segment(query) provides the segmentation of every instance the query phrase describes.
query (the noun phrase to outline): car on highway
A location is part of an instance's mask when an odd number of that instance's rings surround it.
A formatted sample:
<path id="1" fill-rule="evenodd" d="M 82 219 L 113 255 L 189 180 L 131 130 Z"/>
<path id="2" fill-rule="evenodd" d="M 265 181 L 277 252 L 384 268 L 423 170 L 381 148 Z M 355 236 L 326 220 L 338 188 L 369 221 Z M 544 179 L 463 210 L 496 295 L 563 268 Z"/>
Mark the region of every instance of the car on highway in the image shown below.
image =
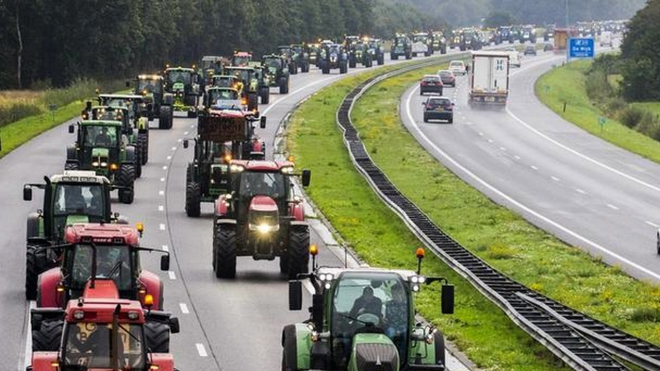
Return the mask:
<path id="1" fill-rule="evenodd" d="M 537 54 L 536 48 L 535 45 L 530 45 L 526 46 L 523 53 L 526 57 L 528 55 L 532 55 L 536 56 Z"/>
<path id="2" fill-rule="evenodd" d="M 438 97 L 436 96 L 432 96 L 427 98 L 426 102 L 422 102 L 423 108 L 423 121 L 428 122 L 431 120 L 444 120 L 451 124 L 453 121 L 453 113 L 454 103 L 448 97 L 442 96 Z"/>
<path id="3" fill-rule="evenodd" d="M 553 51 L 554 49 L 554 47 L 552 43 L 545 43 L 543 47 L 543 51 L 545 52 L 549 51 Z"/>
<path id="4" fill-rule="evenodd" d="M 420 95 L 424 95 L 426 93 L 436 93 L 442 96 L 443 90 L 443 83 L 439 75 L 434 75 L 428 74 L 430 75 L 424 75 L 420 83 Z"/>
<path id="5" fill-rule="evenodd" d="M 459 60 L 451 60 L 449 64 L 449 69 L 454 75 L 458 75 L 458 74 L 462 75 L 466 75 L 467 74 L 467 70 L 466 66 L 464 62 Z"/>
<path id="6" fill-rule="evenodd" d="M 440 78 L 444 86 L 449 86 L 447 85 L 454 87 L 456 86 L 456 79 L 454 74 L 449 70 L 438 70 L 437 74 Z"/>

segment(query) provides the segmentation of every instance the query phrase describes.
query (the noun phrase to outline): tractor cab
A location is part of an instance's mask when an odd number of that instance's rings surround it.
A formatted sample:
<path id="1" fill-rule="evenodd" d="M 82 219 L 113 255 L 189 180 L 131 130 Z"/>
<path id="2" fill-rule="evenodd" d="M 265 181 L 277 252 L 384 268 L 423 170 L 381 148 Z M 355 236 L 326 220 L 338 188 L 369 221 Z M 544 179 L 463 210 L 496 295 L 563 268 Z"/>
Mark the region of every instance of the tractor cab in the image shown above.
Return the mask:
<path id="1" fill-rule="evenodd" d="M 253 111 L 258 117 L 258 104 L 260 85 L 259 77 L 257 71 L 252 67 L 235 67 L 233 66 L 225 68 L 225 74 L 235 76 L 239 81 L 237 88 L 237 90 L 241 92 L 241 97 L 246 99 L 247 101 L 248 110 Z"/>
<path id="2" fill-rule="evenodd" d="M 242 111 L 246 108 L 241 99 L 239 91 L 232 87 L 212 87 L 207 90 L 203 103 L 204 107 L 213 110 L 235 110 Z"/>
<path id="3" fill-rule="evenodd" d="M 225 57 L 217 56 L 203 56 L 201 62 L 201 68 L 208 86 L 213 75 L 217 75 L 222 74 L 224 65 L 226 61 Z"/>
<path id="4" fill-rule="evenodd" d="M 233 66 L 240 67 L 244 67 L 249 66 L 251 61 L 252 61 L 252 54 L 247 52 L 235 52 L 232 58 L 232 62 L 231 65 Z"/>
<path id="5" fill-rule="evenodd" d="M 164 75 L 165 85 L 166 90 L 173 93 L 183 93 L 192 87 L 192 85 L 196 80 L 197 75 L 193 68 L 185 68 L 179 67 L 177 68 L 167 68 Z"/>
<path id="6" fill-rule="evenodd" d="M 302 306 L 302 279 L 308 278 L 314 289 L 310 319 L 306 326 L 291 325 L 284 328 L 283 335 L 284 356 L 283 363 L 286 369 L 293 365 L 295 369 L 342 370 L 376 369 L 396 371 L 415 368 L 440 371 L 445 369 L 444 343 L 441 332 L 432 325 L 422 326 L 417 324 L 414 302 L 416 295 L 425 285 L 435 282 L 442 282 L 441 299 L 442 304 L 441 313 L 453 314 L 454 291 L 445 278 L 425 277 L 420 274 L 421 260 L 424 255 L 424 249 L 418 249 L 417 254 L 419 261 L 417 272 L 408 270 L 393 270 L 374 268 L 342 268 L 316 267 L 312 273 L 301 275 L 294 281 L 290 281 L 289 302 L 290 310 L 300 310 Z M 319 250 L 313 244 L 309 249 L 314 259 Z M 296 359 L 305 359 L 304 364 L 296 363 Z M 311 339 L 306 344 L 303 339 Z"/>
<path id="7" fill-rule="evenodd" d="M 122 122 L 114 120 L 89 120 L 78 123 L 78 134 L 76 144 L 76 148 L 80 155 L 79 160 L 78 168 L 84 170 L 95 170 L 97 174 L 107 176 L 113 174 L 118 170 L 118 163 L 121 161 L 120 156 L 121 149 L 125 147 L 127 139 L 122 137 Z M 71 125 L 69 131 L 72 132 L 75 126 Z M 114 110 L 111 114 L 117 114 Z"/>
<path id="8" fill-rule="evenodd" d="M 238 89 L 238 86 L 240 79 L 233 75 L 214 75 L 211 80 L 210 86 L 215 87 L 225 87 Z M 240 90 L 239 93 L 240 95 Z"/>

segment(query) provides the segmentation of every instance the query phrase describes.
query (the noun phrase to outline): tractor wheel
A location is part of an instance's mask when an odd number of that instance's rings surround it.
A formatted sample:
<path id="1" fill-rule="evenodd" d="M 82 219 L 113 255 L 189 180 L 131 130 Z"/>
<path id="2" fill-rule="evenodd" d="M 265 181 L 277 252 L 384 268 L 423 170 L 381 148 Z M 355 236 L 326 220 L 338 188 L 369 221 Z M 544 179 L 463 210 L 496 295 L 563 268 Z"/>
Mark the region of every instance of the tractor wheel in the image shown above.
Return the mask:
<path id="1" fill-rule="evenodd" d="M 348 70 L 347 66 L 347 62 L 345 61 L 341 62 L 340 62 L 339 66 L 340 74 L 346 74 Z"/>
<path id="2" fill-rule="evenodd" d="M 326 61 L 321 61 L 320 65 L 321 71 L 322 69 L 322 74 L 329 74 L 329 69 L 328 62 Z"/>
<path id="3" fill-rule="evenodd" d="M 435 365 L 439 364 L 446 365 L 445 352 L 445 346 L 443 332 L 438 329 L 434 334 L 435 359 L 436 360 Z"/>
<path id="4" fill-rule="evenodd" d="M 234 278 L 236 274 L 236 233 L 234 227 L 222 226 L 218 226 L 215 231 L 215 240 L 213 248 L 213 252 L 215 256 L 215 262 L 214 271 L 217 278 Z"/>
<path id="5" fill-rule="evenodd" d="M 279 83 L 279 90 L 280 94 L 288 94 L 289 88 L 289 82 L 287 78 L 285 77 L 281 77 Z"/>
<path id="6" fill-rule="evenodd" d="M 119 170 L 117 177 L 118 184 L 125 187 L 127 187 L 130 189 L 119 189 L 119 199 L 121 203 L 130 204 L 134 201 L 134 184 L 136 172 L 134 164 L 122 164 Z"/>
<path id="7" fill-rule="evenodd" d="M 148 151 L 149 141 L 148 134 L 146 133 L 142 133 L 138 135 L 138 142 L 140 146 L 141 152 L 141 157 L 142 165 L 146 165 L 148 161 Z"/>
<path id="8" fill-rule="evenodd" d="M 169 325 L 165 323 L 157 321 L 146 321 L 144 325 L 144 332 L 148 349 L 150 353 L 169 353 L 170 331 Z"/>
<path id="9" fill-rule="evenodd" d="M 297 341 L 295 327 L 294 325 L 288 325 L 283 329 L 282 340 L 283 351 L 282 362 L 282 371 L 297 371 Z"/>
<path id="10" fill-rule="evenodd" d="M 135 172 L 136 178 L 140 178 L 142 174 L 142 165 L 141 152 L 141 148 L 135 148 Z"/>
<path id="11" fill-rule="evenodd" d="M 406 54 L 405 58 L 408 60 L 412 59 L 412 53 L 408 53 L 410 54 Z"/>
<path id="12" fill-rule="evenodd" d="M 357 63 L 355 59 L 356 58 L 350 58 L 349 61 L 349 67 L 352 68 L 356 68 Z"/>
<path id="13" fill-rule="evenodd" d="M 47 255 L 46 250 L 37 251 L 38 246 L 32 246 L 28 245 L 26 253 L 26 265 L 25 288 L 25 294 L 26 300 L 36 300 L 37 296 L 38 275 L 43 272 L 47 262 Z"/>
<path id="14" fill-rule="evenodd" d="M 258 95 L 255 93 L 249 93 L 248 96 L 248 110 L 253 111 L 251 110 L 258 109 Z"/>
<path id="15" fill-rule="evenodd" d="M 260 90 L 261 104 L 269 104 L 270 88 L 268 87 L 261 87 Z"/>
<path id="16" fill-rule="evenodd" d="M 299 273 L 307 273 L 309 270 L 309 253 L 310 235 L 308 226 L 295 226 L 290 229 L 288 252 L 287 251 L 288 269 L 288 275 L 289 279 L 296 279 Z"/>
<path id="17" fill-rule="evenodd" d="M 188 182 L 186 188 L 186 203 L 185 208 L 187 216 L 192 217 L 199 217 L 200 215 L 201 192 L 199 184 L 196 182 Z"/>
<path id="18" fill-rule="evenodd" d="M 32 330 L 32 352 L 45 351 L 56 352 L 60 350 L 60 345 L 62 336 L 63 320 L 59 319 L 54 319 L 50 320 L 45 320 L 42 322 L 39 330 Z"/>
<path id="19" fill-rule="evenodd" d="M 292 74 L 294 75 L 298 73 L 297 68 L 297 64 L 294 62 L 292 62 L 289 68 L 290 72 L 290 74 Z"/>
<path id="20" fill-rule="evenodd" d="M 310 68 L 310 67 L 309 63 L 306 63 L 301 66 L 301 72 L 304 73 L 308 73 Z"/>
<path id="21" fill-rule="evenodd" d="M 76 162 L 67 161 L 65 164 L 64 169 L 67 170 L 78 170 L 79 168 L 79 164 Z"/>
<path id="22" fill-rule="evenodd" d="M 159 115 L 159 129 L 164 129 L 162 130 L 170 129 L 172 128 L 173 120 L 173 114 L 172 107 L 170 106 L 160 106 Z"/>

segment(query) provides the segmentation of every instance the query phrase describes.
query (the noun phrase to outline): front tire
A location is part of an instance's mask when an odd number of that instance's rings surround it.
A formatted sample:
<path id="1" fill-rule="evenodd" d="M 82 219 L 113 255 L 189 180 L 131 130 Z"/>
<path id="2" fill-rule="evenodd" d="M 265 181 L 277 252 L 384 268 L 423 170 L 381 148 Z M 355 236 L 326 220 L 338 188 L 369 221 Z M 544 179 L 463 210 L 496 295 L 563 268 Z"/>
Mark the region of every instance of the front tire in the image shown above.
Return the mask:
<path id="1" fill-rule="evenodd" d="M 168 324 L 156 321 L 146 321 L 144 325 L 144 332 L 148 348 L 150 353 L 169 353 L 170 329 Z"/>
<path id="2" fill-rule="evenodd" d="M 32 246 L 28 245 L 26 253 L 26 262 L 25 285 L 25 294 L 26 300 L 37 300 L 37 293 L 38 277 L 45 269 L 47 258 L 46 250 L 36 251 L 40 246 Z"/>
<path id="3" fill-rule="evenodd" d="M 170 129 L 172 128 L 173 120 L 173 114 L 172 107 L 170 106 L 160 106 L 159 113 L 159 129 L 165 130 Z"/>
<path id="4" fill-rule="evenodd" d="M 236 272 L 236 232 L 233 227 L 225 226 L 216 227 L 213 249 L 213 253 L 215 257 L 215 263 L 214 270 L 216 278 L 235 278 Z"/>
<path id="5" fill-rule="evenodd" d="M 201 192 L 199 184 L 196 182 L 189 182 L 186 187 L 186 203 L 185 207 L 186 213 L 188 217 L 199 217 L 201 212 L 201 206 L 200 208 L 201 198 Z"/>
<path id="6" fill-rule="evenodd" d="M 120 168 L 119 172 L 117 176 L 117 180 L 118 184 L 124 187 L 127 187 L 127 189 L 118 189 L 120 202 L 125 204 L 129 204 L 133 203 L 134 197 L 134 184 L 136 173 L 135 166 L 132 164 L 122 164 Z"/>
<path id="7" fill-rule="evenodd" d="M 283 329 L 282 340 L 283 351 L 282 358 L 282 371 L 297 371 L 297 343 L 295 327 L 294 325 L 288 325 Z"/>
<path id="8" fill-rule="evenodd" d="M 41 351 L 56 352 L 60 350 L 60 345 L 62 336 L 63 320 L 59 319 L 53 320 L 45 320 L 42 322 L 39 330 L 32 330 L 32 351 L 35 352 Z"/>
<path id="9" fill-rule="evenodd" d="M 308 226 L 296 226 L 290 228 L 289 243 L 287 254 L 288 270 L 288 278 L 292 280 L 297 278 L 298 273 L 307 273 L 309 270 L 309 253 L 310 235 Z"/>

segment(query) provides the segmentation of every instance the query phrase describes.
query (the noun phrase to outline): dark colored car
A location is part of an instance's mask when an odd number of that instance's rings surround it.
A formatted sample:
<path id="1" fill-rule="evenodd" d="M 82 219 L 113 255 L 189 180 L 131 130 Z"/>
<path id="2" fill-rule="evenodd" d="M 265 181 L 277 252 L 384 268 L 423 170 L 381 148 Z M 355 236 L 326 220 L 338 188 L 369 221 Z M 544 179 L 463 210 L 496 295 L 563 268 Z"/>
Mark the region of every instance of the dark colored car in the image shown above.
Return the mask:
<path id="1" fill-rule="evenodd" d="M 543 50 L 544 52 L 549 51 L 553 51 L 554 49 L 554 47 L 552 43 L 545 43 L 543 47 Z"/>
<path id="2" fill-rule="evenodd" d="M 437 97 L 433 96 L 435 97 L 430 97 L 424 102 L 422 104 L 424 108 L 423 118 L 424 122 L 429 122 L 429 120 L 445 120 L 449 123 L 453 123 L 453 111 L 454 105 L 448 97 L 440 96 L 442 97 Z"/>
<path id="3" fill-rule="evenodd" d="M 441 79 L 438 75 L 425 75 L 422 79 L 420 83 L 420 95 L 427 93 L 437 93 L 442 96 L 443 92 L 443 83 Z"/>
<path id="4" fill-rule="evenodd" d="M 523 55 L 532 55 L 536 56 L 537 54 L 537 53 L 536 49 L 534 45 L 529 45 L 525 47 Z"/>
<path id="5" fill-rule="evenodd" d="M 440 78 L 443 84 L 444 85 L 448 85 L 454 87 L 456 86 L 456 79 L 454 74 L 449 70 L 440 70 L 436 73 Z"/>

